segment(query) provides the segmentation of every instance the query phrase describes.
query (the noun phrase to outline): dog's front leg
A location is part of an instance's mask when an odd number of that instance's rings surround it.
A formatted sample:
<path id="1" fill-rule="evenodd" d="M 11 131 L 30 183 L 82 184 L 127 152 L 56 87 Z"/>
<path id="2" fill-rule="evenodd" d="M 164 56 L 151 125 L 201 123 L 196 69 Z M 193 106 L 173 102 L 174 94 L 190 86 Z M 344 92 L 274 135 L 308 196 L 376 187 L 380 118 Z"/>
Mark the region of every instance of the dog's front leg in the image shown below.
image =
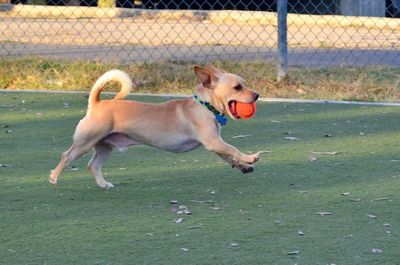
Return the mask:
<path id="1" fill-rule="evenodd" d="M 234 168 L 240 169 L 239 170 L 243 173 L 250 173 L 254 171 L 254 166 L 238 161 L 233 159 L 233 157 L 228 155 L 218 154 L 218 155 Z"/>
<path id="2" fill-rule="evenodd" d="M 261 153 L 257 153 L 249 155 L 242 153 L 235 147 L 223 141 L 223 139 L 218 135 L 212 135 L 212 134 L 207 137 L 202 137 L 201 142 L 207 150 L 214 152 L 221 156 L 221 155 L 226 156 L 231 156 L 233 160 L 239 161 L 248 164 L 252 164 L 259 160 L 260 154 Z"/>

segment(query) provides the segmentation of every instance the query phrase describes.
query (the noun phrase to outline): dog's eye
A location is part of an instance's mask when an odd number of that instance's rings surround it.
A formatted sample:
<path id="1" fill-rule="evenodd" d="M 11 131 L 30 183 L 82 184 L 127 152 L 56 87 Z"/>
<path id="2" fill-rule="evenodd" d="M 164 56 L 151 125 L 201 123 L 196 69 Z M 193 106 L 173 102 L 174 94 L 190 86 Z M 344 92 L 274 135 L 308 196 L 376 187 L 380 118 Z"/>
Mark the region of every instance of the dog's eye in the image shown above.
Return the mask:
<path id="1" fill-rule="evenodd" d="M 238 91 L 242 90 L 242 85 L 240 84 L 237 85 L 233 88 Z"/>

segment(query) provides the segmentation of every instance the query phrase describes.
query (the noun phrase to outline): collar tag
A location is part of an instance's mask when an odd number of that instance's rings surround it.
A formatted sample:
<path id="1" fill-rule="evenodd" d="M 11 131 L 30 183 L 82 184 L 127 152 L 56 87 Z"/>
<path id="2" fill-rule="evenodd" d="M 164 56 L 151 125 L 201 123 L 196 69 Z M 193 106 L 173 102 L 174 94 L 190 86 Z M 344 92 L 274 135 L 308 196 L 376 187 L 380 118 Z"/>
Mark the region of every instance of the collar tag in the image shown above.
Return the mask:
<path id="1" fill-rule="evenodd" d="M 220 114 L 215 114 L 216 119 L 221 125 L 222 126 L 226 125 L 227 121 L 227 118 L 226 118 Z"/>

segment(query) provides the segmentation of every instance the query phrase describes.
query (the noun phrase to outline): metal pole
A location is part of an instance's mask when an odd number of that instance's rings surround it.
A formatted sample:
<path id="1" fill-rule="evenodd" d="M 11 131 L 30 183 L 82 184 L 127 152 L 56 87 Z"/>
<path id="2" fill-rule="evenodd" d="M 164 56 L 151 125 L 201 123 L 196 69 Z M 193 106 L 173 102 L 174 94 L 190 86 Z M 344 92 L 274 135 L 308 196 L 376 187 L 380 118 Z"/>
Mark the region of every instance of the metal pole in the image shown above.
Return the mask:
<path id="1" fill-rule="evenodd" d="M 277 0 L 278 26 L 278 73 L 277 78 L 278 82 L 279 82 L 287 78 L 288 72 L 288 56 L 287 33 L 287 0 Z"/>

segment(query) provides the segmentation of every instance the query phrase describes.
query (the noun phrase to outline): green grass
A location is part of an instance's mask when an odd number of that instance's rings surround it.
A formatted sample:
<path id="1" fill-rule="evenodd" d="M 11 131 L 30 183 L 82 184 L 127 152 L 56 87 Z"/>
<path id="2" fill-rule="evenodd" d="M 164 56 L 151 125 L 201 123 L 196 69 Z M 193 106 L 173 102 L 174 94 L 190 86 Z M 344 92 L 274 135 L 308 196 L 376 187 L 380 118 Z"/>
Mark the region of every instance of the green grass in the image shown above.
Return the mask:
<path id="1" fill-rule="evenodd" d="M 67 170 L 62 174 L 56 187 L 47 184 L 48 173 L 58 162 L 60 153 L 69 147 L 75 125 L 84 114 L 87 100 L 84 94 L 51 94 L 0 92 L 0 163 L 10 167 L 0 167 L 0 264 L 251 264 L 399 264 L 400 232 L 400 216 L 399 121 L 400 109 L 396 107 L 271 103 L 259 103 L 257 117 L 248 121 L 230 122 L 222 129 L 223 138 L 245 152 L 260 150 L 272 151 L 258 162 L 254 173 L 244 175 L 220 162 L 220 158 L 201 149 L 185 154 L 173 154 L 147 147 L 134 147 L 123 153 L 114 153 L 105 166 L 106 179 L 114 183 L 116 188 L 109 190 L 98 189 L 86 170 L 87 156 L 73 163 L 78 171 Z M 187 206 L 194 214 L 186 216 L 179 216 L 172 212 L 170 202 L 173 198 Z M 315 155 L 319 159 L 311 163 L 311 151 L 339 151 L 337 155 Z M 153 97 L 133 97 L 144 101 L 161 101 L 165 99 Z M 232 139 L 237 134 L 253 134 L 250 138 Z M 322 217 L 318 215 L 319 211 L 328 211 L 334 215 Z M 180 224 L 173 223 L 178 216 L 186 220 Z M 299 137 L 298 141 L 284 140 L 288 136 Z M 286 252 L 300 250 L 299 254 L 293 257 Z M 373 254 L 371 248 L 381 249 L 383 253 Z M 213 200 L 212 204 L 192 201 Z M 376 215 L 376 219 L 367 217 L 368 214 Z M 197 230 L 187 228 L 202 225 Z M 304 231 L 304 235 L 298 235 L 298 230 Z M 230 243 L 239 243 L 235 248 Z M 362 199 L 356 203 L 351 199 Z M 350 192 L 347 196 L 340 194 Z"/>
<path id="2" fill-rule="evenodd" d="M 224 62 L 216 61 L 216 65 L 229 72 L 237 73 L 246 79 L 249 86 L 265 97 L 278 97 L 301 98 L 345 100 L 380 101 L 400 101 L 400 69 L 387 67 L 344 67 L 322 68 L 291 67 L 289 71 L 290 75 L 288 81 L 280 83 L 276 81 L 276 67 L 274 63 L 261 62 Z M 38 89 L 61 90 L 89 90 L 100 75 L 114 67 L 126 71 L 138 81 L 136 91 L 147 93 L 190 93 L 196 81 L 193 71 L 193 63 L 169 62 L 127 64 L 93 62 L 76 60 L 55 60 L 35 58 L 27 58 L 17 59 L 0 59 L 0 88 L 11 89 Z"/>

